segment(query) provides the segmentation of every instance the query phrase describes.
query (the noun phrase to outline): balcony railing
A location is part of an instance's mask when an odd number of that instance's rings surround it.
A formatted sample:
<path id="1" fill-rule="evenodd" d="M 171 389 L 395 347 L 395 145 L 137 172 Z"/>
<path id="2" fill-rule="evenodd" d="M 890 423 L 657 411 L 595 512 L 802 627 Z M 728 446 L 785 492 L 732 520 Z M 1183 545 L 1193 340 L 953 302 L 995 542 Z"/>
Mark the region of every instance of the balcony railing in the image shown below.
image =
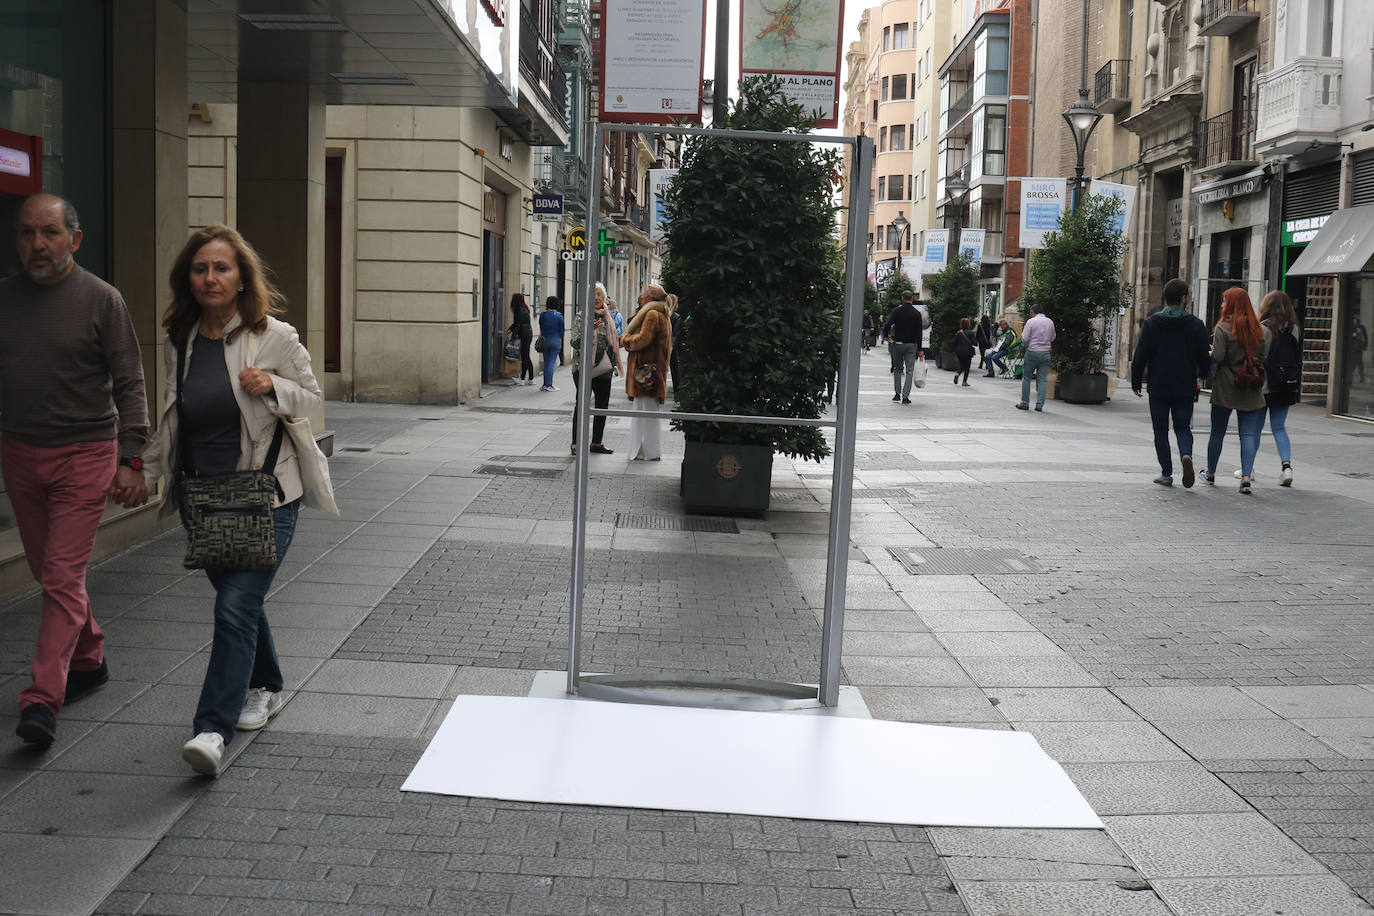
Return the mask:
<path id="1" fill-rule="evenodd" d="M 1255 0 L 1203 0 L 1203 14 L 1199 34 L 1208 37 L 1222 37 L 1231 35 L 1259 21 L 1260 14 Z"/>
<path id="2" fill-rule="evenodd" d="M 519 63 L 522 70 L 547 107 L 565 129 L 569 126 L 565 122 L 565 78 L 561 67 L 556 62 L 546 38 L 541 38 L 535 19 L 525 7 L 521 5 L 520 16 Z"/>
<path id="3" fill-rule="evenodd" d="M 1113 60 L 1108 62 L 1098 70 L 1095 76 L 1095 104 L 1102 114 L 1113 114 L 1130 106 L 1130 60 Z"/>
<path id="4" fill-rule="evenodd" d="M 1266 155 L 1297 152 L 1306 147 L 1312 139 L 1334 141 L 1342 122 L 1340 109 L 1343 59 L 1329 57 L 1297 58 L 1285 66 L 1258 77 L 1259 101 L 1255 143 Z"/>
<path id="5" fill-rule="evenodd" d="M 973 90 L 971 86 L 955 100 L 942 114 L 942 120 L 941 129 L 942 133 L 957 125 L 959 121 L 967 115 L 971 107 L 973 96 Z"/>
<path id="6" fill-rule="evenodd" d="M 1250 167 L 1255 164 L 1254 142 L 1255 130 L 1254 113 L 1252 109 L 1236 109 L 1206 120 L 1201 125 L 1201 168 L 1223 170 L 1230 168 Z"/>
<path id="7" fill-rule="evenodd" d="M 1000 262 L 1004 255 L 1004 233 L 1000 230 L 985 230 L 982 258 L 982 262 Z"/>

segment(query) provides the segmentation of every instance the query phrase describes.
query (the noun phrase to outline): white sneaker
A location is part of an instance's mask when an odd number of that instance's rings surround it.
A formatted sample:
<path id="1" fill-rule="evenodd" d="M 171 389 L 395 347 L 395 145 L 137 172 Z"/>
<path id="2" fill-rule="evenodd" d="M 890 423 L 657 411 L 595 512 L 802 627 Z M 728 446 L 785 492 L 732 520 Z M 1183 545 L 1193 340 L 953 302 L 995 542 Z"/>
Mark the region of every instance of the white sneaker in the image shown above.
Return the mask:
<path id="1" fill-rule="evenodd" d="M 533 384 L 533 380 L 531 379 L 526 379 L 528 380 L 524 380 L 523 385 L 526 386 L 532 386 Z"/>
<path id="2" fill-rule="evenodd" d="M 1291 467 L 1283 467 L 1280 482 L 1280 486 L 1285 487 L 1291 487 L 1293 479 L 1293 473 Z"/>
<path id="3" fill-rule="evenodd" d="M 236 727 L 240 731 L 250 731 L 260 729 L 279 711 L 284 702 L 279 692 L 272 692 L 262 688 L 250 688 L 246 696 L 245 702 Z"/>
<path id="4" fill-rule="evenodd" d="M 224 743 L 221 734 L 214 732 L 202 732 L 184 744 L 182 754 L 183 758 L 198 774 L 214 777 L 218 775 L 223 754 Z"/>

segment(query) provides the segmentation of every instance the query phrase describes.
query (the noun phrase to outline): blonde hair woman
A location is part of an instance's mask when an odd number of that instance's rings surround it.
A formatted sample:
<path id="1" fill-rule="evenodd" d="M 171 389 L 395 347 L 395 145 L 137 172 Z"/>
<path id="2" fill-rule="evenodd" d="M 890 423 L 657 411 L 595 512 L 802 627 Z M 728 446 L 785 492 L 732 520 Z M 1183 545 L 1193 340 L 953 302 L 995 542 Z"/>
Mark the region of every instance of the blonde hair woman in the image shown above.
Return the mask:
<path id="1" fill-rule="evenodd" d="M 629 323 L 621 342 L 627 351 L 626 391 L 636 410 L 653 411 L 666 402 L 668 369 L 672 346 L 670 313 L 676 306 L 676 297 L 666 293 L 660 285 L 650 283 L 638 297 L 639 309 Z M 635 417 L 631 421 L 629 452 L 632 460 L 661 460 L 661 420 Z"/>

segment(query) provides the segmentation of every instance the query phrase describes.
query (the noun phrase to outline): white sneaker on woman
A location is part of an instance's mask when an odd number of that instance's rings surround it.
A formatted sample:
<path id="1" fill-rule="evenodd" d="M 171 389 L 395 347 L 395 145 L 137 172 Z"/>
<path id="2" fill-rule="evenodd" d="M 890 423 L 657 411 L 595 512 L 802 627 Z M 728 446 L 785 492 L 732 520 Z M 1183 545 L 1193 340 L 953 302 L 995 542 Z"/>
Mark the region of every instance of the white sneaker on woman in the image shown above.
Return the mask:
<path id="1" fill-rule="evenodd" d="M 250 731 L 260 729 L 279 711 L 284 702 L 280 693 L 269 691 L 264 688 L 250 688 L 236 726 L 238 731 Z"/>
<path id="2" fill-rule="evenodd" d="M 213 777 L 218 775 L 222 759 L 224 744 L 222 736 L 216 732 L 202 732 L 184 744 L 182 754 L 183 758 L 197 773 Z"/>

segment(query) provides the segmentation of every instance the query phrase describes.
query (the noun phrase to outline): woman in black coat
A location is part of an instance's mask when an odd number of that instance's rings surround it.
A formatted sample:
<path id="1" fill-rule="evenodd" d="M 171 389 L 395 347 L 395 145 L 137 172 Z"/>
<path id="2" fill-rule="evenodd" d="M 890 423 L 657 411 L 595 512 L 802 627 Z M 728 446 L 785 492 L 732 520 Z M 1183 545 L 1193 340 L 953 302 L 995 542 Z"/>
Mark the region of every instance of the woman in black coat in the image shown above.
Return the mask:
<path id="1" fill-rule="evenodd" d="M 522 293 L 516 293 L 511 297 L 512 323 L 508 329 L 512 337 L 516 337 L 520 340 L 521 378 L 528 385 L 532 385 L 534 377 L 534 368 L 531 357 L 532 329 L 531 311 Z"/>

